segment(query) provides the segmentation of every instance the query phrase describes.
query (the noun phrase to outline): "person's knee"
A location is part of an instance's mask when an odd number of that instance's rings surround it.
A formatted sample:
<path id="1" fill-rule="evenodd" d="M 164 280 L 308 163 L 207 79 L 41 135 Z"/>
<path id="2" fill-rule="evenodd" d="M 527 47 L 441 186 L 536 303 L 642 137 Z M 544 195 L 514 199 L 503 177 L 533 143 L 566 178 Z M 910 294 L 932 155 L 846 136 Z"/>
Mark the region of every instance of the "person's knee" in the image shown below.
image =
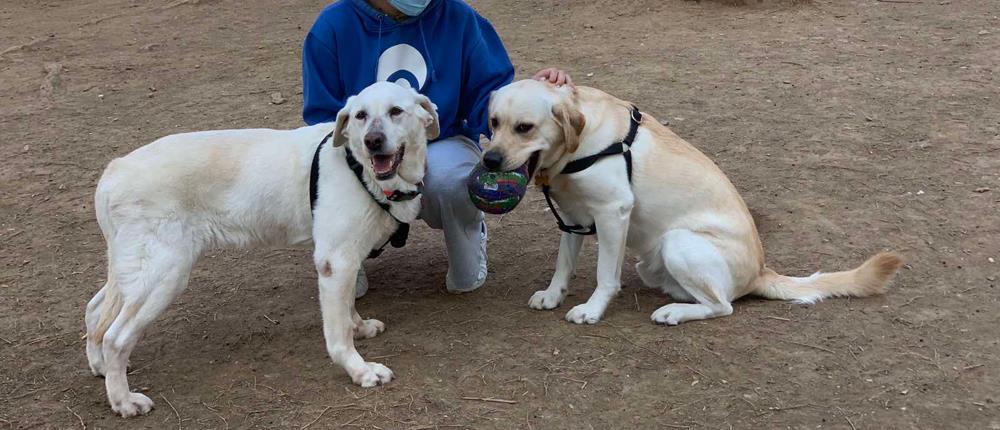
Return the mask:
<path id="1" fill-rule="evenodd" d="M 479 212 L 470 200 L 466 186 L 468 176 L 478 161 L 478 150 L 470 143 L 457 138 L 434 143 L 428 147 L 428 169 L 424 178 L 423 210 L 420 217 L 432 228 L 442 228 L 443 218 L 455 218 L 472 222 L 479 219 Z"/>
<path id="2" fill-rule="evenodd" d="M 460 176 L 456 169 L 450 166 L 446 167 L 442 167 L 428 171 L 425 176 L 424 181 L 425 188 L 423 193 L 427 196 L 436 199 L 446 199 L 453 194 L 455 190 L 461 181 Z"/>
<path id="3" fill-rule="evenodd" d="M 447 208 L 458 214 L 473 214 L 476 210 L 472 204 L 467 191 L 466 180 L 469 172 L 459 167 L 454 167 L 447 169 L 440 169 L 435 172 L 429 172 L 425 177 L 425 187 L 424 192 L 425 198 L 432 200 L 434 205 L 442 209 Z"/>

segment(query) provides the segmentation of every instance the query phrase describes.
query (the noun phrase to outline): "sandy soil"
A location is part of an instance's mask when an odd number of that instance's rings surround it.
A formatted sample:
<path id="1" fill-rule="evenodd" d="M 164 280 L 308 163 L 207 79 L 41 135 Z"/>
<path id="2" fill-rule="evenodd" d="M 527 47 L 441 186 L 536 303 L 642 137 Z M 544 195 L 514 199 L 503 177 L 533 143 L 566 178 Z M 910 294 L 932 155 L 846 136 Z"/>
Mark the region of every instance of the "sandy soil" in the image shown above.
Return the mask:
<path id="1" fill-rule="evenodd" d="M 127 421 L 110 413 L 102 381 L 87 371 L 83 340 L 83 307 L 104 280 L 104 247 L 90 204 L 96 181 L 107 161 L 165 134 L 189 130 L 300 126 L 300 42 L 324 1 L 137 0 L 5 1 L 0 7 L 0 374 L 0 428 L 332 428 L 340 425 L 365 428 L 816 428 L 869 429 L 1000 428 L 1000 358 L 997 278 L 1000 273 L 1000 85 L 1000 8 L 991 0 L 855 0 L 727 5 L 709 1 L 474 1 L 502 34 L 521 77 L 550 64 L 564 67 L 582 84 L 595 86 L 639 104 L 715 159 L 742 192 L 757 219 L 771 266 L 790 275 L 852 267 L 879 249 L 898 249 L 910 258 L 887 296 L 799 306 L 775 301 L 742 300 L 731 317 L 664 328 L 650 323 L 649 314 L 668 300 L 643 288 L 630 264 L 625 270 L 623 291 L 599 326 L 579 327 L 563 321 L 564 312 L 591 293 L 596 246 L 589 242 L 567 306 L 548 313 L 527 309 L 527 300 L 552 274 L 558 238 L 538 193 L 510 216 L 491 219 L 491 278 L 480 292 L 456 297 L 443 292 L 446 261 L 439 234 L 420 226 L 408 246 L 367 264 L 374 290 L 358 304 L 363 315 L 382 319 L 390 329 L 358 348 L 393 368 L 399 380 L 371 391 L 358 388 L 325 355 L 309 250 L 226 251 L 209 254 L 197 268 L 189 289 L 147 334 L 132 357 L 131 383 L 158 403 L 152 415 Z M 505 399 L 510 404 L 469 400 L 465 397 Z M 285 103 L 270 103 L 276 91 Z"/>

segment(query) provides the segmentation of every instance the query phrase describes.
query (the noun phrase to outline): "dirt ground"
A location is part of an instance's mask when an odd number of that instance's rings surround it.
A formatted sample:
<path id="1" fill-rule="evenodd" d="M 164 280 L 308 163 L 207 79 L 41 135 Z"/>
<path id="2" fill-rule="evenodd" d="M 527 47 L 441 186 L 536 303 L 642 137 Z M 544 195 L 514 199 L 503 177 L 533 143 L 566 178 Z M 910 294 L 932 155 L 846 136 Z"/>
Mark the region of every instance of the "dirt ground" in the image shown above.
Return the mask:
<path id="1" fill-rule="evenodd" d="M 626 265 L 623 290 L 598 326 L 569 325 L 562 315 L 592 292 L 596 246 L 589 240 L 568 302 L 555 312 L 532 311 L 525 306 L 531 293 L 548 285 L 559 237 L 537 191 L 514 214 L 490 218 L 490 279 L 482 290 L 459 297 L 443 292 L 446 260 L 440 235 L 421 225 L 407 247 L 367 263 L 373 290 L 358 303 L 361 314 L 387 322 L 388 332 L 358 344 L 363 355 L 391 366 L 398 379 L 374 390 L 357 388 L 325 354 L 309 250 L 215 251 L 201 261 L 187 291 L 149 331 L 132 356 L 130 383 L 157 402 L 150 416 L 126 420 L 111 414 L 101 381 L 86 369 L 83 306 L 105 280 L 104 248 L 91 203 L 95 184 L 106 162 L 162 135 L 195 129 L 301 126 L 300 43 L 324 1 L 138 0 L 45 1 L 5 0 L 0 7 L 0 412 L 0 429 L 57 428 L 509 428 L 543 429 L 670 428 L 1000 429 L 1000 358 L 997 278 L 1000 273 L 1000 21 L 995 0 L 854 0 L 728 5 L 705 0 L 477 1 L 471 3 L 498 27 L 522 78 L 544 66 L 563 66 L 581 84 L 603 88 L 654 114 L 717 161 L 739 188 L 756 217 L 771 267 L 788 274 L 849 268 L 880 249 L 900 249 L 909 260 L 886 297 L 837 299 L 810 306 L 752 299 L 739 301 L 732 317 L 668 327 L 652 325 L 648 315 L 668 299 L 643 288 L 630 263 Z"/>

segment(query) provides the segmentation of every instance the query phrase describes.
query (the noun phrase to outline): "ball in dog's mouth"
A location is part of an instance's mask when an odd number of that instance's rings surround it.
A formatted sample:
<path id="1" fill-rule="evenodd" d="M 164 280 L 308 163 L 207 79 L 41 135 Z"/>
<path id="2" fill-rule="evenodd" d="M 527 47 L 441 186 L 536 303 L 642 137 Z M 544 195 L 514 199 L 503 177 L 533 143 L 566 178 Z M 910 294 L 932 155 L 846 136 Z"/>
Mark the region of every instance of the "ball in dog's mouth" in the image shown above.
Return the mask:
<path id="1" fill-rule="evenodd" d="M 377 180 L 384 180 L 392 178 L 395 175 L 404 155 L 405 146 L 401 146 L 395 153 L 385 154 L 373 154 L 371 158 L 371 163 Z"/>

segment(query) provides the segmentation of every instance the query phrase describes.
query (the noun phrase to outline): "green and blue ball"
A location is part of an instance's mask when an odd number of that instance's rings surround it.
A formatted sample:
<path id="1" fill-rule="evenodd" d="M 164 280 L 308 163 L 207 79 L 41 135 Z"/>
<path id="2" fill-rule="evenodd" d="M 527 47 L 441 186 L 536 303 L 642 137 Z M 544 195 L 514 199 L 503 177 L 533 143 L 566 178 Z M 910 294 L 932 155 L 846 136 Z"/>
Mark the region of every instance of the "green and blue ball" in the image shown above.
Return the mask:
<path id="1" fill-rule="evenodd" d="M 474 205 L 483 212 L 494 214 L 503 214 L 509 212 L 515 208 L 525 195 L 529 179 L 526 165 L 510 171 L 491 171 L 480 163 L 473 169 L 467 180 L 468 193 Z"/>

